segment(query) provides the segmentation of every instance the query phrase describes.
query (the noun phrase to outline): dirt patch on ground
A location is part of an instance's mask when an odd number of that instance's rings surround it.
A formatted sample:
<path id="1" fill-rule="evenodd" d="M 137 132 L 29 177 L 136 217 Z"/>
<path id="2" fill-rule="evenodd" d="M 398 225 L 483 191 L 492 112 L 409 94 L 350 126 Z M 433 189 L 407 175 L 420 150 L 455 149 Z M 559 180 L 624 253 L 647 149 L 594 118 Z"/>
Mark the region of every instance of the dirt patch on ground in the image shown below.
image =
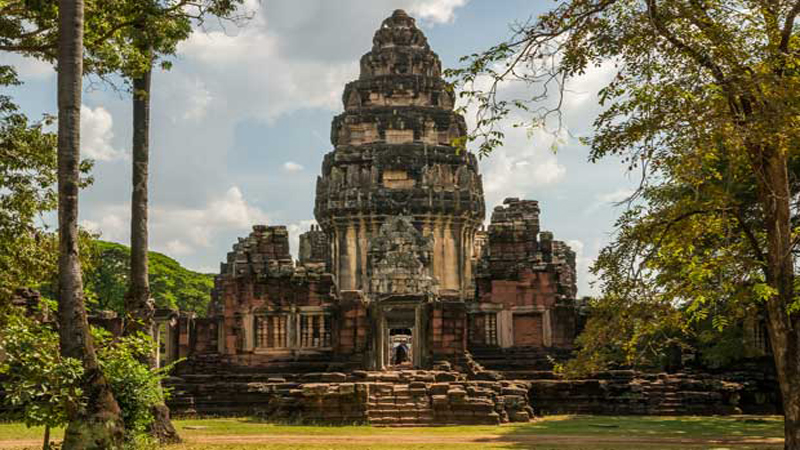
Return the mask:
<path id="1" fill-rule="evenodd" d="M 311 436 L 293 435 L 252 435 L 230 436 L 194 436 L 186 439 L 187 443 L 264 444 L 299 444 L 304 443 L 327 444 L 347 443 L 352 444 L 473 444 L 488 443 L 558 444 L 582 444 L 603 443 L 607 444 L 620 443 L 631 444 L 706 445 L 774 445 L 783 443 L 783 439 L 777 438 L 672 438 L 612 436 L 549 435 L 531 434 L 499 435 L 420 434 L 418 435 L 366 435 L 362 436 L 316 435 Z"/>
<path id="2" fill-rule="evenodd" d="M 325 445 L 350 444 L 378 445 L 383 444 L 473 444 L 511 443 L 547 445 L 552 444 L 602 444 L 687 445 L 717 445 L 732 446 L 779 445 L 783 443 L 783 438 L 689 438 L 618 436 L 544 435 L 540 434 L 474 435 L 444 434 L 421 434 L 415 435 L 353 435 L 349 436 L 333 435 L 241 435 L 195 436 L 185 438 L 185 443 L 210 444 L 321 444 Z M 0 448 L 17 448 L 41 446 L 41 440 L 16 440 L 14 441 L 0 441 Z"/>

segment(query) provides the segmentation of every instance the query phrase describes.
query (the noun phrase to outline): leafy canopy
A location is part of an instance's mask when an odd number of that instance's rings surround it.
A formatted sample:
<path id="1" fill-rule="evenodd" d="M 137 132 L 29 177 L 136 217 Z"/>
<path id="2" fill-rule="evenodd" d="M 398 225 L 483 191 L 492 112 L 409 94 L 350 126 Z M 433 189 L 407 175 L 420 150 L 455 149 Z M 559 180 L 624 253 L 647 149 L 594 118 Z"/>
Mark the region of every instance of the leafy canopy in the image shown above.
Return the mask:
<path id="1" fill-rule="evenodd" d="M 465 57 L 465 67 L 447 72 L 464 86 L 461 96 L 477 108 L 477 127 L 468 139 L 477 142 L 483 155 L 502 145 L 502 122 L 520 110 L 528 121 L 514 125 L 563 131 L 561 100 L 572 79 L 602 65 L 614 65 L 615 75 L 597 94 L 603 110 L 593 123 L 593 133 L 581 139 L 590 148 L 589 159 L 595 161 L 613 154 L 621 157 L 631 171 L 641 172 L 641 187 L 627 202 L 628 210 L 620 217 L 612 243 L 602 251 L 594 266 L 604 296 L 594 304 L 595 313 L 581 339 L 583 363 L 595 369 L 612 360 L 630 363 L 658 360 L 675 337 L 708 341 L 708 336 L 754 316 L 770 305 L 770 321 L 779 329 L 790 330 L 798 324 L 800 301 L 784 288 L 779 296 L 777 274 L 786 272 L 780 260 L 794 257 L 797 234 L 768 233 L 780 220 L 781 207 L 790 209 L 792 227 L 796 227 L 800 136 L 800 4 L 797 0 L 569 0 L 531 21 L 516 24 L 512 37 L 488 50 Z M 528 86 L 525 97 L 507 97 L 504 88 L 518 83 Z M 788 199 L 779 190 L 788 189 Z"/>

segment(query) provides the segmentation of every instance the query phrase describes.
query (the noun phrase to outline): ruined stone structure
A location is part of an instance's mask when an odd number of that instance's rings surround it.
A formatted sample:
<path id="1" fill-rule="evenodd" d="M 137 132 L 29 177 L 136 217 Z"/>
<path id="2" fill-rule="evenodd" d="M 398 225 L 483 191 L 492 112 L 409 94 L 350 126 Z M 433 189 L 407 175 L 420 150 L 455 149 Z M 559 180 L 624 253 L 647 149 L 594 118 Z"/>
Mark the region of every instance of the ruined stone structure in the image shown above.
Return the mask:
<path id="1" fill-rule="evenodd" d="M 317 183 L 314 213 L 318 224 L 301 236 L 297 263 L 291 258 L 286 227 L 255 225 L 252 233 L 235 244 L 215 281 L 214 299 L 207 318 L 178 319 L 170 330 L 185 324 L 187 334 L 179 333 L 177 348 L 189 359 L 179 367 L 184 381 L 212 372 L 249 373 L 249 380 L 300 382 L 302 374 L 327 373 L 345 374 L 309 378 L 351 383 L 353 371 L 412 371 L 398 376 L 416 383 L 417 395 L 441 406 L 470 404 L 482 424 L 531 416 L 525 399 L 498 398 L 526 388 L 501 383 L 499 373 L 482 374 L 479 363 L 470 365 L 469 350 L 521 348 L 548 349 L 570 347 L 577 331 L 575 257 L 570 248 L 539 229 L 539 207 L 536 201 L 509 199 L 493 211 L 487 232 L 482 230 L 485 214 L 483 187 L 476 157 L 452 145 L 467 134 L 464 118 L 454 111 L 455 96 L 441 77 L 441 62 L 412 18 L 399 9 L 386 19 L 375 34 L 372 49 L 361 58 L 360 77 L 344 86 L 344 111 L 333 119 L 331 130 L 332 149 L 324 158 Z M 304 392 L 343 393 L 341 386 L 325 389 L 273 385 L 267 389 L 288 401 Z M 452 389 L 428 385 L 440 381 L 437 376 L 462 383 Z M 439 421 L 456 422 L 453 415 L 432 415 Z M 364 375 L 364 380 L 382 380 L 388 375 Z M 498 405 L 520 404 L 509 411 Z M 435 375 L 436 367 L 452 375 Z M 175 342 L 177 338 L 164 335 L 164 342 Z M 469 378 L 487 385 L 469 385 Z M 374 393 L 387 388 L 372 386 Z"/>
<path id="2" fill-rule="evenodd" d="M 362 57 L 360 77 L 344 86 L 344 112 L 333 119 L 331 130 L 332 151 L 325 155 L 317 184 L 314 214 L 318 223 L 300 237 L 299 261 L 295 263 L 290 255 L 286 227 L 256 225 L 252 233 L 235 244 L 215 283 L 214 302 L 207 318 L 194 320 L 193 353 L 216 353 L 225 364 L 249 368 L 273 366 L 280 361 L 354 369 L 385 369 L 397 364 L 395 349 L 400 345 L 408 346 L 408 368 L 428 369 L 441 360 L 458 366 L 469 347 L 570 347 L 577 327 L 574 253 L 549 233 L 540 231 L 538 202 L 510 199 L 493 211 L 488 231 L 481 230 L 485 215 L 482 181 L 475 156 L 451 145 L 466 134 L 464 118 L 454 112 L 454 95 L 441 77 L 441 63 L 413 19 L 400 9 L 387 18 L 375 34 L 372 49 Z"/>

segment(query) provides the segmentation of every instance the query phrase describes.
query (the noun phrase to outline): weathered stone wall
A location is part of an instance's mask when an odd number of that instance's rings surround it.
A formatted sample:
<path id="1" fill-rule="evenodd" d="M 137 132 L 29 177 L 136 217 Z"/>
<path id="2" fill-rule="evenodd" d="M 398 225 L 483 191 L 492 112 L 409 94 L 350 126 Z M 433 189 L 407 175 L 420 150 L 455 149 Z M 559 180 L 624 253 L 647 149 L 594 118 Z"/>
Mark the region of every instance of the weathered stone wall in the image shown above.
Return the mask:
<path id="1" fill-rule="evenodd" d="M 463 357 L 467 344 L 467 312 L 465 304 L 459 300 L 444 300 L 429 304 L 428 308 L 430 345 L 430 361 L 443 360 L 459 363 Z"/>
<path id="2" fill-rule="evenodd" d="M 266 364 L 277 358 L 330 357 L 337 338 L 333 322 L 336 312 L 335 286 L 332 275 L 325 273 L 325 263 L 311 260 L 295 267 L 290 254 L 287 229 L 282 226 L 256 226 L 248 237 L 240 240 L 234 247 L 215 282 L 212 317 L 216 317 L 221 328 L 217 342 L 220 352 L 228 356 L 236 355 L 239 363 L 251 365 Z M 201 342 L 212 342 L 207 329 Z M 207 343 L 202 349 L 211 349 Z"/>
<path id="3" fill-rule="evenodd" d="M 530 380 L 529 396 L 536 413 L 544 415 L 559 414 L 659 415 L 714 415 L 737 414 L 781 414 L 780 397 L 776 380 L 758 372 L 731 371 L 715 374 L 707 372 L 646 373 L 629 370 L 618 370 L 599 373 L 592 378 L 575 380 L 543 379 Z"/>
<path id="4" fill-rule="evenodd" d="M 360 362 L 362 367 L 368 366 L 365 360 L 370 344 L 370 325 L 367 300 L 360 291 L 346 291 L 341 293 L 340 297 L 338 318 L 339 336 L 337 343 L 336 353 L 340 355 L 346 355 L 350 358 Z"/>
<path id="5" fill-rule="evenodd" d="M 510 198 L 494 210 L 476 275 L 476 300 L 469 304 L 470 319 L 469 324 L 473 344 L 506 348 L 514 346 L 533 347 L 570 347 L 578 331 L 579 317 L 575 306 L 576 286 L 575 254 L 565 243 L 553 240 L 552 233 L 540 231 L 538 201 Z"/>
<path id="6" fill-rule="evenodd" d="M 309 373 L 301 376 L 260 378 L 253 375 L 229 374 L 223 382 L 219 376 L 187 375 L 181 378 L 173 377 L 167 382 L 175 391 L 168 403 L 174 415 L 216 415 L 255 414 L 281 421 L 319 423 L 346 423 L 361 422 L 377 425 L 497 424 L 510 421 L 523 422 L 530 420 L 533 412 L 528 403 L 526 395 L 529 388 L 527 382 L 467 380 L 460 372 L 446 371 L 388 371 L 378 372 L 354 371 L 350 373 Z"/>
<path id="7" fill-rule="evenodd" d="M 325 272 L 330 272 L 330 248 L 327 236 L 317 225 L 312 225 L 310 230 L 300 235 L 299 240 L 299 245 L 298 256 L 301 265 L 319 263 L 324 264 Z"/>

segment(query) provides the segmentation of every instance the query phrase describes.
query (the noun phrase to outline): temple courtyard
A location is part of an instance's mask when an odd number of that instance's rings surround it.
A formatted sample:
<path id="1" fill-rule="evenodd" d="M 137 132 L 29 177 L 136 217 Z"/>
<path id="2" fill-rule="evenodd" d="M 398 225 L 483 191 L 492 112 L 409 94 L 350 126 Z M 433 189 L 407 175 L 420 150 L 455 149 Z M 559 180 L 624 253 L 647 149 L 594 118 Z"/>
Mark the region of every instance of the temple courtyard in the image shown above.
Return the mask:
<path id="1" fill-rule="evenodd" d="M 467 426 L 392 428 L 361 426 L 300 426 L 269 423 L 256 418 L 178 419 L 175 424 L 184 440 L 183 444 L 166 447 L 175 450 L 238 449 L 301 450 L 341 449 L 346 450 L 394 449 L 558 449 L 783 449 L 782 416 L 687 416 L 679 417 L 657 416 L 551 416 L 528 423 L 496 426 Z M 26 428 L 21 424 L 0 423 L 0 448 L 29 449 L 40 448 L 42 429 Z M 61 430 L 56 430 L 55 437 L 60 437 Z"/>

